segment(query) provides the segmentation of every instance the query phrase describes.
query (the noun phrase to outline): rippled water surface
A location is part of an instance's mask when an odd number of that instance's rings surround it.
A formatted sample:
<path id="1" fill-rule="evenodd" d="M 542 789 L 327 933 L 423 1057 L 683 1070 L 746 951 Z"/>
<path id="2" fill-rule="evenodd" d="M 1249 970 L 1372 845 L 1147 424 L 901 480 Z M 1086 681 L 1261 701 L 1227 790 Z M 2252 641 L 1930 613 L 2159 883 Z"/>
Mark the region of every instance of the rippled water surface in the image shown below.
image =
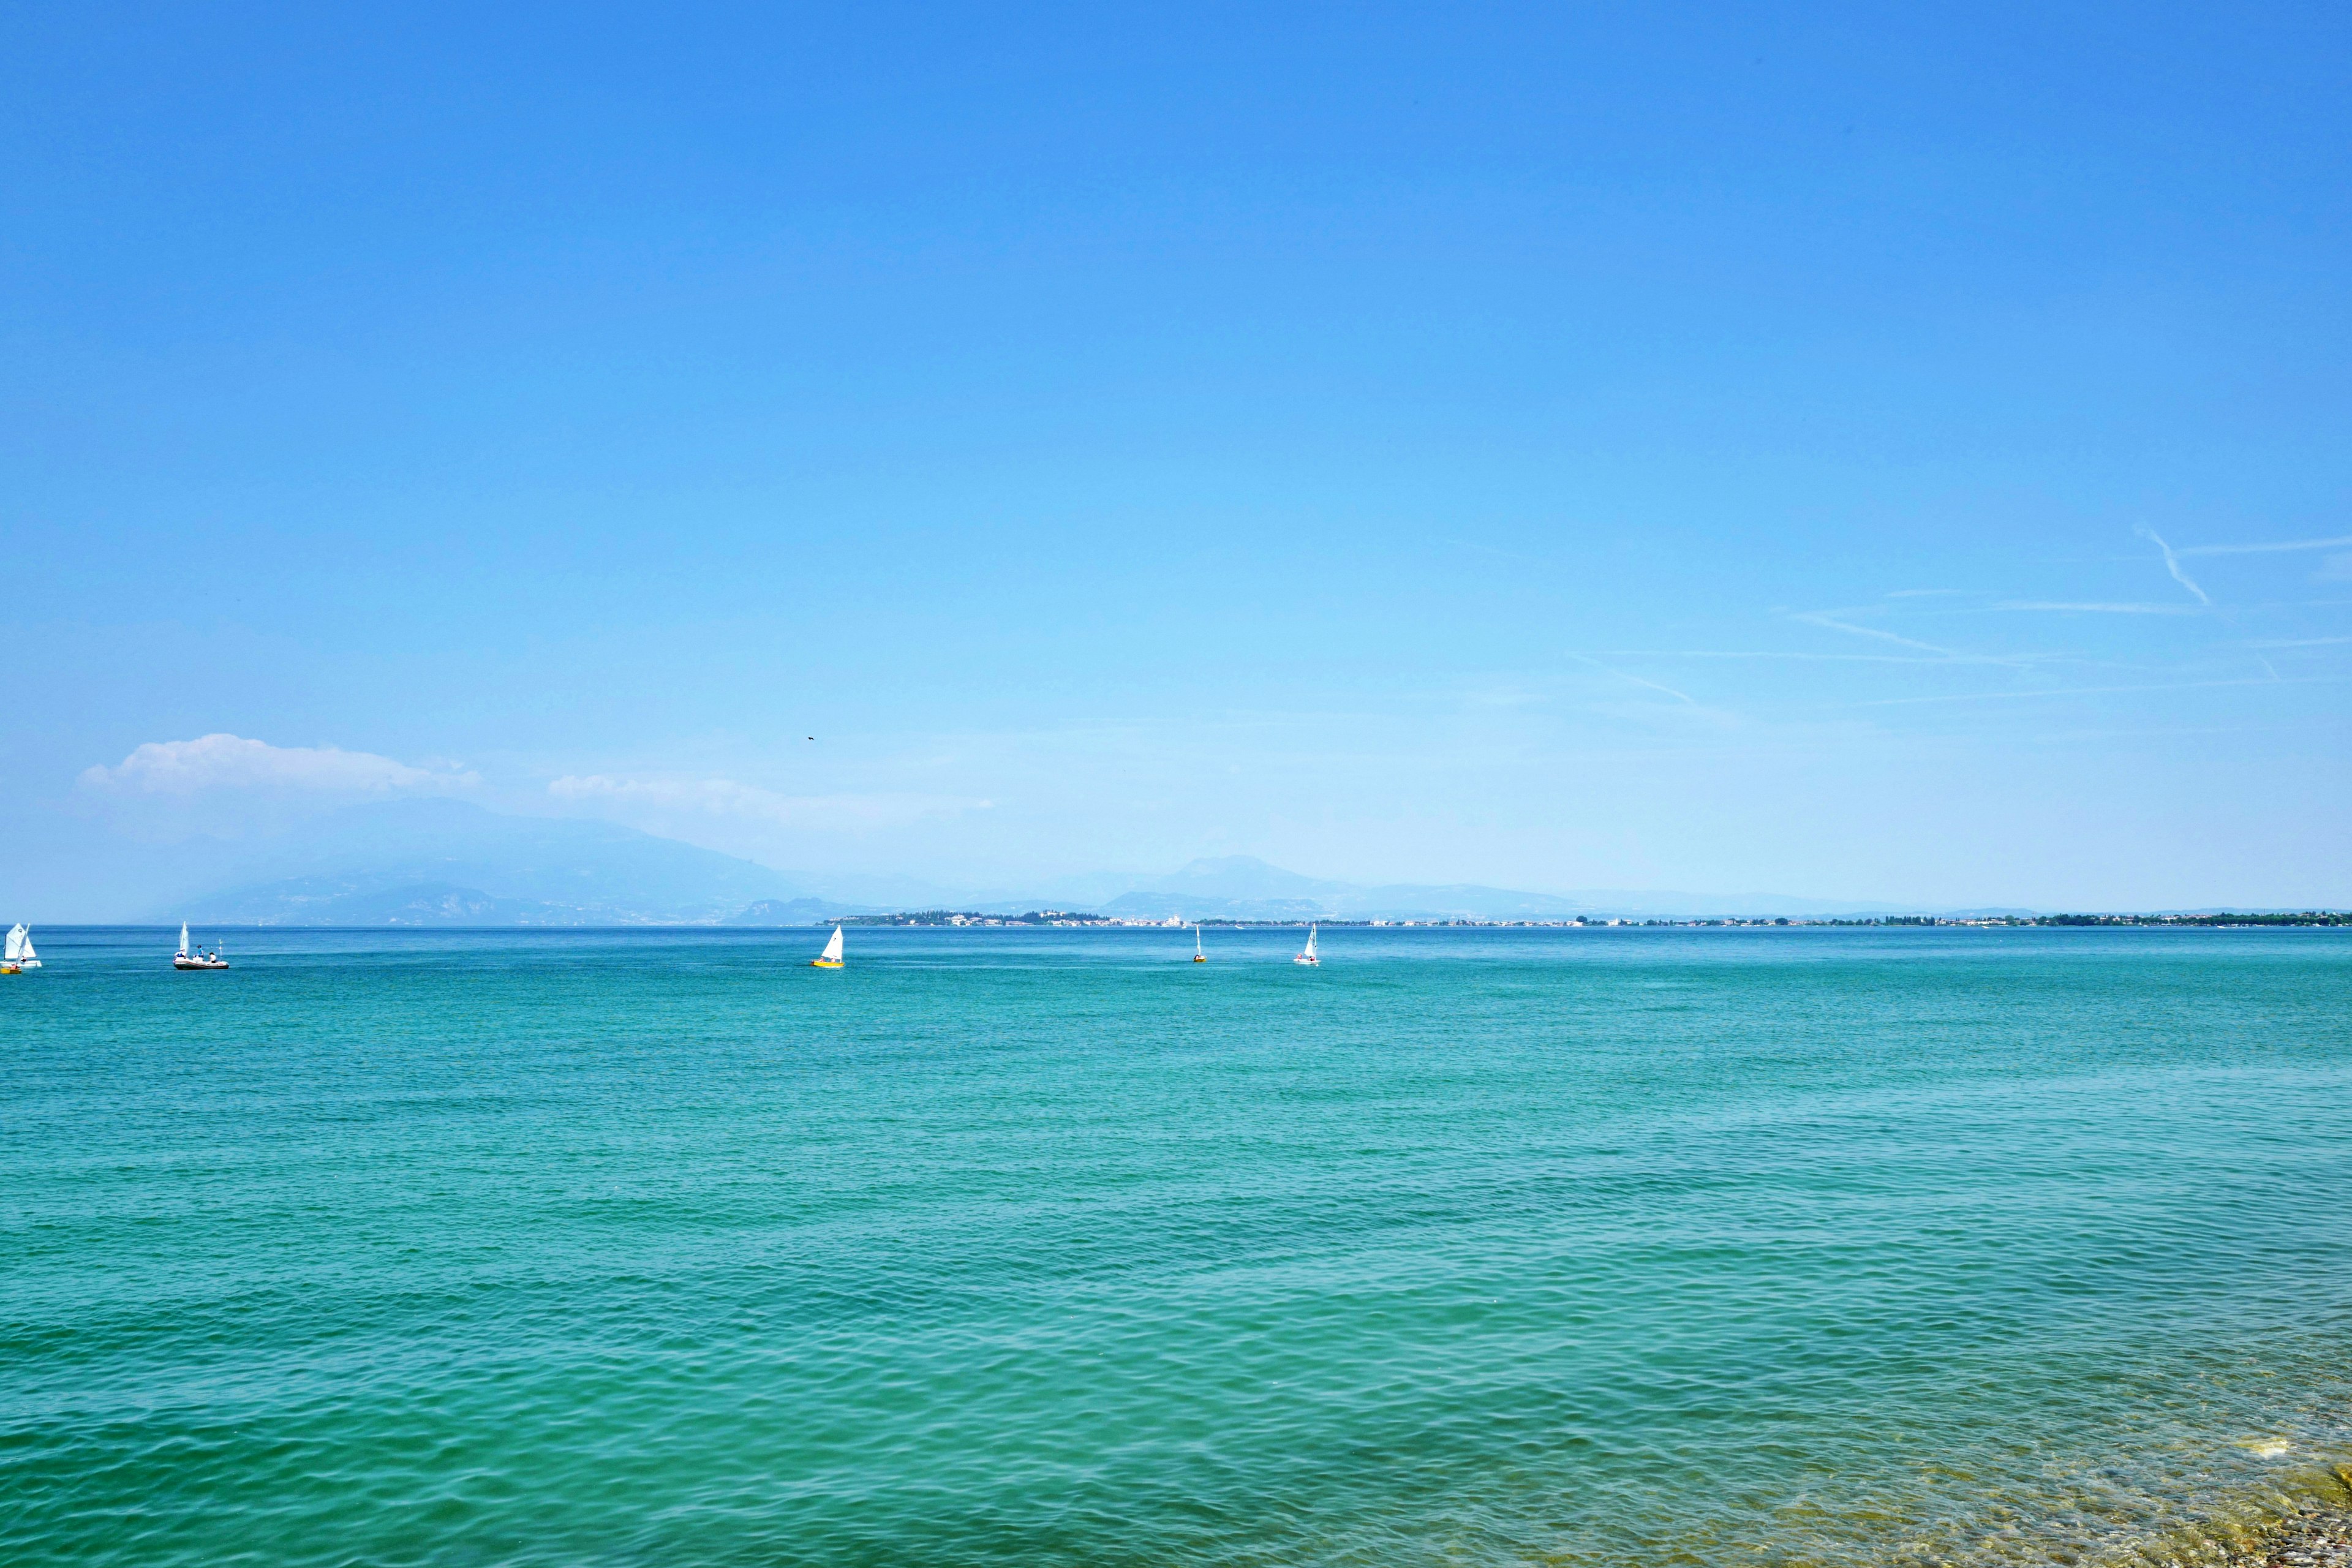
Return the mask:
<path id="1" fill-rule="evenodd" d="M 1211 934 L 1208 965 L 1175 932 L 854 932 L 845 972 L 810 970 L 813 932 L 276 933 L 234 937 L 228 973 L 174 975 L 156 932 L 43 932 L 45 971 L 0 982 L 0 1559 L 148 1564 L 1323 1564 L 1991 1563 L 2117 1555 L 2347 1447 L 2352 1367 L 2352 933 L 2038 931 L 1325 931 L 1320 972 L 1290 965 L 1296 933 Z"/>

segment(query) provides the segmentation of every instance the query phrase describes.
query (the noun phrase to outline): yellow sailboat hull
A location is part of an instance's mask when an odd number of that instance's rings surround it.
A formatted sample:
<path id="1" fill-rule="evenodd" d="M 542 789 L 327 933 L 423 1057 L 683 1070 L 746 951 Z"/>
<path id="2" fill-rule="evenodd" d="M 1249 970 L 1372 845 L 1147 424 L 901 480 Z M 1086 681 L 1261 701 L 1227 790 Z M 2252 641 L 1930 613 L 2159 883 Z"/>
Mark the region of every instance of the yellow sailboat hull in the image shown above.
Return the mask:
<path id="1" fill-rule="evenodd" d="M 845 966 L 843 961 L 830 961 L 823 959 L 811 961 L 811 966 L 827 969 L 841 969 Z"/>

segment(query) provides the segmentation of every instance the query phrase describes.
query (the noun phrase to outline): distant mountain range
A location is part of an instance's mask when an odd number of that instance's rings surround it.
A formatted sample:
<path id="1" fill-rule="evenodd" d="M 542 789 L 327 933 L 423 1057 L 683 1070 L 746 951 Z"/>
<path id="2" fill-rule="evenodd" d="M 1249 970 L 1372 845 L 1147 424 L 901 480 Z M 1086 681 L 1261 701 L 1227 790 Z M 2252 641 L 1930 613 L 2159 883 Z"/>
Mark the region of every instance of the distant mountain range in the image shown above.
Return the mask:
<path id="1" fill-rule="evenodd" d="M 781 900 L 762 900 L 717 922 L 723 925 L 761 927 L 819 925 L 847 917 L 887 912 L 872 906 L 840 903 L 813 897 Z"/>
<path id="2" fill-rule="evenodd" d="M 1042 879 L 1035 888 L 972 891 L 877 881 L 831 885 L 604 822 L 500 816 L 464 803 L 434 799 L 352 808 L 253 854 L 253 879 L 154 911 L 157 920 L 259 925 L 809 925 L 863 913 L 932 906 L 1003 914 L 1052 907 L 1150 920 L 1465 919 L 1670 918 L 1916 912 L 1899 906 L 1833 901 L 1769 893 L 1721 895 L 1602 889 L 1547 893 L 1467 885 L 1362 885 L 1312 879 L 1244 855 L 1196 860 L 1171 875 Z"/>
<path id="3" fill-rule="evenodd" d="M 159 916 L 211 922 L 278 925 L 476 924 L 581 925 L 716 922 L 764 900 L 793 900 L 807 892 L 782 874 L 748 861 L 604 822 L 502 816 L 458 801 L 422 800 L 352 808 L 255 851 L 256 880 L 184 901 Z"/>
<path id="4" fill-rule="evenodd" d="M 1139 885 L 1106 901 L 1101 912 L 1118 915 L 1249 920 L 1347 919 L 1564 919 L 1593 915 L 1648 918 L 1709 916 L 1803 915 L 1900 912 L 1897 906 L 1816 900 L 1770 893 L 1718 895 L 1587 889 L 1554 894 L 1465 884 L 1366 886 L 1306 878 L 1247 856 L 1195 860 L 1174 875 Z"/>

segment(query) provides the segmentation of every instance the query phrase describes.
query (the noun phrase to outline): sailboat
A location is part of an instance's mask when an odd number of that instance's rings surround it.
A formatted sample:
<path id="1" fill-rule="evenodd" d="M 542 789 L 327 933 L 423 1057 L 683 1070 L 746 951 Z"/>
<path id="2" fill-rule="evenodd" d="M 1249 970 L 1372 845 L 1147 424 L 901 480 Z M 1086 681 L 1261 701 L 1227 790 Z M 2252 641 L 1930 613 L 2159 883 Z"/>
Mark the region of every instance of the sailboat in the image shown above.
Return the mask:
<path id="1" fill-rule="evenodd" d="M 24 970 L 42 967 L 32 942 L 27 926 L 20 922 L 10 930 L 5 939 L 5 960 L 0 960 L 0 973 L 20 973 Z"/>
<path id="2" fill-rule="evenodd" d="M 812 961 L 812 966 L 831 969 L 840 969 L 844 967 L 844 936 L 842 927 L 837 923 L 828 942 L 820 955 Z"/>
<path id="3" fill-rule="evenodd" d="M 1309 966 L 1319 966 L 1319 958 L 1317 952 L 1317 929 L 1315 923 L 1310 922 L 1310 931 L 1305 949 L 1294 958 L 1294 963 Z"/>
<path id="4" fill-rule="evenodd" d="M 229 966 L 216 946 L 211 950 L 192 949 L 187 926 L 184 923 L 181 931 L 179 947 L 173 962 L 175 970 L 225 970 Z"/>
<path id="5" fill-rule="evenodd" d="M 1205 954 L 1201 946 L 1201 929 L 1197 922 L 1195 926 L 1196 942 L 1196 952 L 1192 963 L 1206 963 Z"/>

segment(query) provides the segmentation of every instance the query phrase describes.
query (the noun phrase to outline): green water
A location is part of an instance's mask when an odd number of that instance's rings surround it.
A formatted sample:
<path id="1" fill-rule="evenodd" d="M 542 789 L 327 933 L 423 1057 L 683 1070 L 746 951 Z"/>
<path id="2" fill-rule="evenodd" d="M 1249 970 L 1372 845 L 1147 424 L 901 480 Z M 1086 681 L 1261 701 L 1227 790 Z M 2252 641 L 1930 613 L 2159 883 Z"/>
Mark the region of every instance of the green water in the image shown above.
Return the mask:
<path id="1" fill-rule="evenodd" d="M 0 985 L 0 1560 L 59 1563 L 1084 1565 L 2004 1563 L 2122 1558 L 2352 1444 L 2352 933 L 2326 931 L 1326 931 L 1320 972 L 1290 965 L 1296 933 L 1212 935 L 1207 965 L 1176 932 L 853 932 L 848 970 L 813 971 L 814 932 L 231 933 L 229 973 L 174 975 L 157 932 L 45 931 L 46 970 Z"/>

